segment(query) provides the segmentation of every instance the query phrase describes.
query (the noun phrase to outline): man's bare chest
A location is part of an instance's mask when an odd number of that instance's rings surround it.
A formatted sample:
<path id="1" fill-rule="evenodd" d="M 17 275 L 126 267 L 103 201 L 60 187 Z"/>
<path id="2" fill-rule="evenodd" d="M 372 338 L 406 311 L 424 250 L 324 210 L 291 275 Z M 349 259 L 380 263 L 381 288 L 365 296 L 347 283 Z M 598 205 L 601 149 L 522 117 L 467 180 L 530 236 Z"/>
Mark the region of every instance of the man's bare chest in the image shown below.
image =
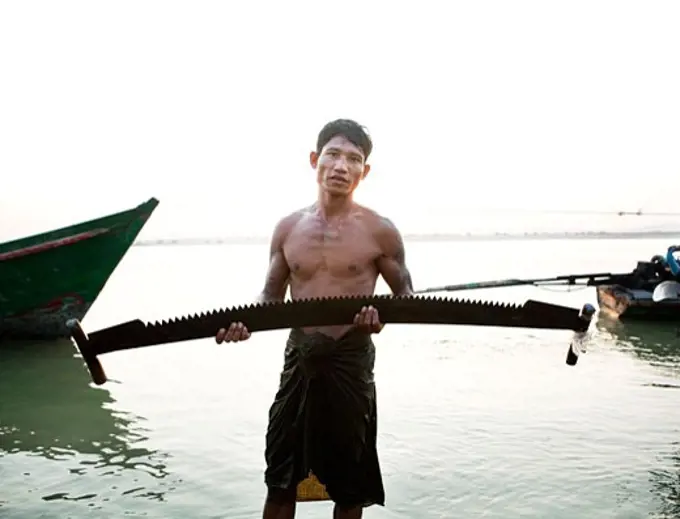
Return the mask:
<path id="1" fill-rule="evenodd" d="M 313 276 L 320 271 L 326 271 L 336 277 L 353 277 L 368 270 L 374 270 L 376 260 L 380 254 L 378 244 L 370 232 L 364 226 L 357 224 L 335 225 L 308 224 L 293 231 L 284 246 L 284 253 L 291 272 L 296 276 L 303 279 Z"/>

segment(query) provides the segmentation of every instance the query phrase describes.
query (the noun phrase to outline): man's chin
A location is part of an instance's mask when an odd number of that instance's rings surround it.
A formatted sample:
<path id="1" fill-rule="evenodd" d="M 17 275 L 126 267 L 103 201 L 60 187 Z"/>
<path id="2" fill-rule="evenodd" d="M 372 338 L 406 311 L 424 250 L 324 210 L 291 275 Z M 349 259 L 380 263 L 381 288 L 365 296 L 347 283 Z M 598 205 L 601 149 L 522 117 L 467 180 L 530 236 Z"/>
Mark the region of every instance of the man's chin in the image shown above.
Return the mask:
<path id="1" fill-rule="evenodd" d="M 352 190 L 349 186 L 326 186 L 324 190 L 329 195 L 337 197 L 348 196 L 350 195 Z"/>

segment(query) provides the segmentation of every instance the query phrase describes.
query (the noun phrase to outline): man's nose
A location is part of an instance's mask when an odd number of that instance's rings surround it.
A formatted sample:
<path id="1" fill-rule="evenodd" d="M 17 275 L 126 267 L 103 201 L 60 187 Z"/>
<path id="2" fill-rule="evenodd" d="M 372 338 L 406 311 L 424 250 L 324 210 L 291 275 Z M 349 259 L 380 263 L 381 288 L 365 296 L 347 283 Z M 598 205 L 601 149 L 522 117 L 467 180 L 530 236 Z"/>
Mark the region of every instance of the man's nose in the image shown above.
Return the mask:
<path id="1" fill-rule="evenodd" d="M 334 165 L 334 169 L 337 171 L 347 172 L 348 170 L 348 166 L 347 161 L 343 156 L 339 156 L 335 161 Z"/>

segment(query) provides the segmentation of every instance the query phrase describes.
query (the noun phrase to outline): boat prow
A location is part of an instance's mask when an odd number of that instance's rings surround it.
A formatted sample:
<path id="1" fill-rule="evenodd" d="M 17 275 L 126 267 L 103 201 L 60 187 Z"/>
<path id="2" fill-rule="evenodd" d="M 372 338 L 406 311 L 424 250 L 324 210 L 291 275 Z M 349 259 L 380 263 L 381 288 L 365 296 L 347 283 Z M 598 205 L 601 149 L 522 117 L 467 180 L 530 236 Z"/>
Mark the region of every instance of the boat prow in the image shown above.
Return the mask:
<path id="1" fill-rule="evenodd" d="M 7 242 L 0 244 L 0 339 L 52 339 L 70 337 L 65 323 L 70 319 L 83 319 L 159 203 L 157 199 L 151 198 L 137 207 L 73 225 Z"/>
<path id="2" fill-rule="evenodd" d="M 655 300 L 654 293 L 656 288 L 652 290 L 626 287 L 621 285 L 603 285 L 597 287 L 597 299 L 600 311 L 611 317 L 623 320 L 666 321 L 680 321 L 680 298 L 667 298 L 663 293 L 659 299 Z"/>

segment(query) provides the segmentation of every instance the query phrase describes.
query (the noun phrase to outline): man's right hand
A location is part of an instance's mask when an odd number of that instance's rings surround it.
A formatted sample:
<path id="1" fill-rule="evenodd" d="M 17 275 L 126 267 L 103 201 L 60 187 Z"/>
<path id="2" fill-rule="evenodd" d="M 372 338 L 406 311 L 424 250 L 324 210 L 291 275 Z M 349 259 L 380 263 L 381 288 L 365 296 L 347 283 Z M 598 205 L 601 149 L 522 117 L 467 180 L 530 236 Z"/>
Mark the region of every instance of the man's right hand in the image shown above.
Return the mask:
<path id="1" fill-rule="evenodd" d="M 246 326 L 240 322 L 232 322 L 228 329 L 222 328 L 216 333 L 216 343 L 220 344 L 223 342 L 237 342 L 247 340 L 251 335 Z"/>

